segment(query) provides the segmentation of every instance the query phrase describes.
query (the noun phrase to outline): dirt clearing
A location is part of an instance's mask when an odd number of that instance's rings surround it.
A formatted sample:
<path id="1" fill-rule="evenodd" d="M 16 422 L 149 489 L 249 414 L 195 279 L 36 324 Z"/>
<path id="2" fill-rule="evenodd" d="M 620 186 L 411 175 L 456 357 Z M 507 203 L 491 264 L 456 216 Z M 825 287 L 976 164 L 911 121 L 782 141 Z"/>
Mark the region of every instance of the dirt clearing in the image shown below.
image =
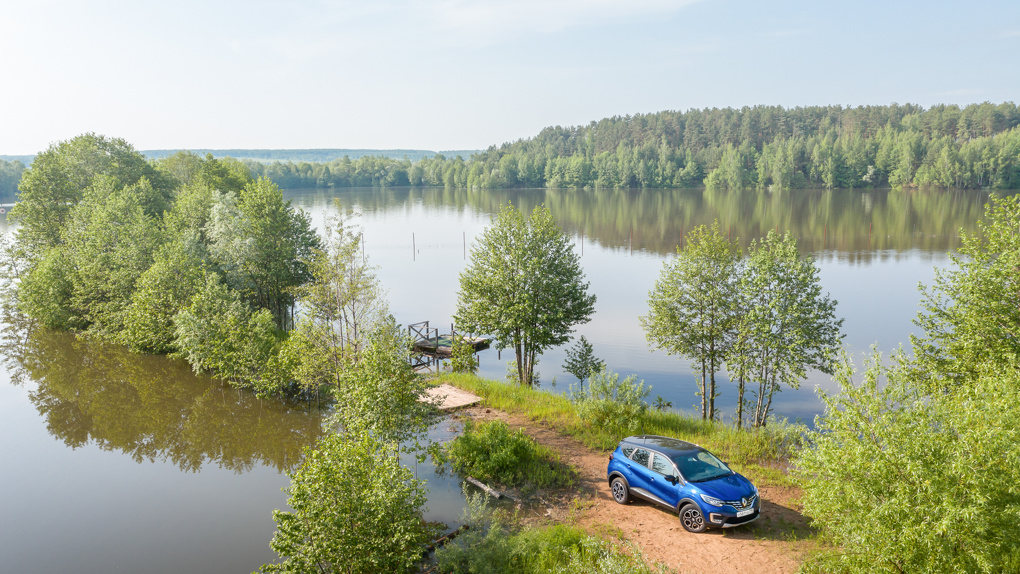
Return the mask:
<path id="1" fill-rule="evenodd" d="M 701 534 L 690 534 L 683 529 L 676 514 L 643 500 L 620 506 L 612 499 L 606 478 L 608 455 L 590 450 L 571 437 L 556 431 L 539 422 L 493 409 L 475 406 L 458 411 L 455 416 L 477 420 L 503 420 L 514 429 L 521 428 L 537 442 L 550 448 L 579 473 L 578 486 L 567 491 L 537 492 L 524 507 L 527 517 L 574 523 L 600 535 L 625 539 L 637 545 L 650 561 L 665 563 L 685 573 L 747 572 L 757 574 L 791 573 L 796 571 L 805 556 L 816 546 L 807 519 L 797 511 L 795 501 L 798 495 L 795 489 L 758 484 L 762 502 L 761 518 L 751 524 L 732 529 L 710 530 Z"/>

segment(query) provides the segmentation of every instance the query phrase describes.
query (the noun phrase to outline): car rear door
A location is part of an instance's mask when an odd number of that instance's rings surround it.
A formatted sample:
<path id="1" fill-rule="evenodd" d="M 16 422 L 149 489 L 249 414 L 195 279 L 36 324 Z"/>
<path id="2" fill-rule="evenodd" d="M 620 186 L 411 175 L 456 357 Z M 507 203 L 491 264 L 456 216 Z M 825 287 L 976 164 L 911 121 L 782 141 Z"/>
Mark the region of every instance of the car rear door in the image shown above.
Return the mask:
<path id="1" fill-rule="evenodd" d="M 652 471 L 650 467 L 654 453 L 644 448 L 637 448 L 631 457 L 631 471 L 634 477 L 630 481 L 632 490 L 642 497 L 671 507 L 669 500 L 663 498 L 664 491 L 663 484 L 669 485 L 663 476 Z"/>

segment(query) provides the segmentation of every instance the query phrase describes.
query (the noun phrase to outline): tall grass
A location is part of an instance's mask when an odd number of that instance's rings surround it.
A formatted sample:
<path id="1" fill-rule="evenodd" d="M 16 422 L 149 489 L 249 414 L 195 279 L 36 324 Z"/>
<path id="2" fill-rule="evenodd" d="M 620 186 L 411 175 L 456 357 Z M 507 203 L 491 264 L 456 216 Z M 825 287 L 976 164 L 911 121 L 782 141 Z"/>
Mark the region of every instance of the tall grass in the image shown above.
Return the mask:
<path id="1" fill-rule="evenodd" d="M 640 434 L 653 434 L 672 437 L 698 444 L 712 451 L 740 472 L 753 480 L 774 484 L 792 484 L 792 480 L 783 470 L 790 455 L 800 444 L 805 427 L 780 421 L 771 421 L 767 427 L 755 429 L 738 429 L 731 424 L 707 421 L 674 411 L 657 411 L 649 409 L 642 414 L 636 432 Z M 608 451 L 614 449 L 621 439 L 635 432 L 625 429 L 590 425 L 581 420 L 574 406 L 567 397 L 504 382 L 482 378 L 471 374 L 447 374 L 438 375 L 439 380 L 476 394 L 491 408 L 525 416 L 532 420 L 541 421 L 559 431 L 574 437 L 587 447 L 597 450 Z"/>
<path id="2" fill-rule="evenodd" d="M 465 491 L 467 503 L 462 521 L 471 528 L 450 543 L 436 551 L 433 561 L 439 572 L 454 574 L 533 574 L 582 572 L 588 574 L 669 574 L 675 571 L 665 566 L 648 566 L 640 550 L 635 546 L 621 541 L 588 535 L 581 527 L 559 524 L 527 528 L 520 521 L 519 516 L 491 510 L 484 494 L 469 495 Z"/>

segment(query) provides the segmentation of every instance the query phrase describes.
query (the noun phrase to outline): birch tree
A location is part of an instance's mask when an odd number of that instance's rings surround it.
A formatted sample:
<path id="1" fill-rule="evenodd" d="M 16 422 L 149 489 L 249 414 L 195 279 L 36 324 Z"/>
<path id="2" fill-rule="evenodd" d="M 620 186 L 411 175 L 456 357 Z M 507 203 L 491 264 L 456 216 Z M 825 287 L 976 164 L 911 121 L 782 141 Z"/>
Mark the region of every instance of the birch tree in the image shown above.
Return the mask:
<path id="1" fill-rule="evenodd" d="M 557 226 L 549 210 L 543 206 L 536 207 L 529 218 L 511 205 L 506 205 L 472 246 L 469 264 L 460 275 L 460 286 L 455 320 L 464 330 L 494 335 L 497 347 L 514 349 L 519 384 L 527 386 L 533 385 L 536 357 L 549 347 L 565 343 L 569 338 L 573 325 L 588 322 L 594 310 L 595 296 L 589 293 L 579 258 L 566 236 Z"/>
<path id="2" fill-rule="evenodd" d="M 754 426 L 763 426 L 767 421 L 774 395 L 785 386 L 797 389 L 810 367 L 830 374 L 843 336 L 840 331 L 843 321 L 835 316 L 836 301 L 822 294 L 817 267 L 813 260 L 799 256 L 795 240 L 788 233 L 781 236 L 771 230 L 765 238 L 752 243 L 740 284 L 742 303 L 738 353 L 731 353 L 728 360 L 733 369 L 757 383 L 752 421 Z"/>
<path id="3" fill-rule="evenodd" d="M 684 248 L 678 248 L 676 258 L 665 262 L 661 274 L 649 296 L 649 314 L 640 318 L 649 343 L 671 354 L 691 359 L 701 374 L 699 391 L 702 419 L 715 419 L 715 400 L 717 396 L 716 373 L 722 368 L 724 359 L 730 351 L 736 332 L 739 296 L 738 290 L 741 268 L 741 254 L 739 246 L 721 233 L 718 222 L 711 227 L 699 226 L 686 235 Z"/>

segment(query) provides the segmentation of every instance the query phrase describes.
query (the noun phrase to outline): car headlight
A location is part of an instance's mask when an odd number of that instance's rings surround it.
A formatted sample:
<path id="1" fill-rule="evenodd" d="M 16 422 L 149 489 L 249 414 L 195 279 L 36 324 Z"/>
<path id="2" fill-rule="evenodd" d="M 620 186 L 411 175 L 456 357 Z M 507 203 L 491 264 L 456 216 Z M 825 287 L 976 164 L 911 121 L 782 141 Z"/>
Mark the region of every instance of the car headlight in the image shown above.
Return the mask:
<path id="1" fill-rule="evenodd" d="M 720 507 L 724 505 L 724 502 L 721 500 L 704 494 L 700 494 L 703 501 L 713 506 Z"/>

